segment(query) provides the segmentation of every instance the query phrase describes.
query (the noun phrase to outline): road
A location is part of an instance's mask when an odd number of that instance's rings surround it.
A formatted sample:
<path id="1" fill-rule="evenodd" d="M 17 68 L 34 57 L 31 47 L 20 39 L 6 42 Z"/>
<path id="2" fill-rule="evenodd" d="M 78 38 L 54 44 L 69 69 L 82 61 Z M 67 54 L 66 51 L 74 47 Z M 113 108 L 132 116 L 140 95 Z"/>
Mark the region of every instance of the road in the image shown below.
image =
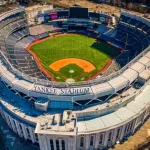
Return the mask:
<path id="1" fill-rule="evenodd" d="M 18 137 L 8 126 L 5 122 L 1 117 L 0 115 L 0 150 L 40 150 L 39 147 L 40 146 L 34 145 L 34 144 L 23 139 Z"/>
<path id="2" fill-rule="evenodd" d="M 0 134 L 0 149 L 2 150 L 6 150 L 4 140 L 3 142 L 2 134 Z"/>

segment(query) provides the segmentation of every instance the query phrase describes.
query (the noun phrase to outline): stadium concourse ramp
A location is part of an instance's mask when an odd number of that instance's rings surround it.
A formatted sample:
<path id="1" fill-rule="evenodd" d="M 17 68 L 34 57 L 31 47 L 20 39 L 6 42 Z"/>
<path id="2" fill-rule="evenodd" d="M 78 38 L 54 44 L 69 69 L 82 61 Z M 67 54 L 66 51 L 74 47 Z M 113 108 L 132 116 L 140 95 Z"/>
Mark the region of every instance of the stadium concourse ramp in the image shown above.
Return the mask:
<path id="1" fill-rule="evenodd" d="M 128 57 L 128 64 L 122 64 L 123 67 L 117 72 L 106 77 L 95 79 L 87 82 L 77 83 L 69 85 L 65 83 L 58 83 L 47 80 L 47 79 L 37 67 L 33 58 L 25 50 L 25 45 L 35 40 L 40 36 L 30 36 L 25 17 L 24 19 L 25 10 L 22 8 L 17 8 L 0 16 L 0 48 L 1 46 L 0 57 L 0 112 L 3 118 L 12 130 L 20 137 L 38 144 L 41 150 L 78 150 L 101 149 L 108 147 L 120 142 L 136 132 L 141 125 L 149 118 L 150 112 L 150 100 L 149 96 L 150 90 L 150 69 L 150 49 L 149 45 L 150 35 L 150 23 L 145 19 L 122 11 L 119 23 L 116 29 L 116 35 L 112 32 L 106 35 L 114 34 L 114 40 L 119 42 L 115 44 L 123 44 L 125 51 L 121 56 L 123 57 L 125 52 Z M 134 32 L 138 34 L 141 38 L 134 36 Z M 134 23 L 134 27 L 130 25 L 130 24 Z M 138 81 L 138 85 L 134 83 Z M 130 33 L 128 32 L 130 28 Z"/>

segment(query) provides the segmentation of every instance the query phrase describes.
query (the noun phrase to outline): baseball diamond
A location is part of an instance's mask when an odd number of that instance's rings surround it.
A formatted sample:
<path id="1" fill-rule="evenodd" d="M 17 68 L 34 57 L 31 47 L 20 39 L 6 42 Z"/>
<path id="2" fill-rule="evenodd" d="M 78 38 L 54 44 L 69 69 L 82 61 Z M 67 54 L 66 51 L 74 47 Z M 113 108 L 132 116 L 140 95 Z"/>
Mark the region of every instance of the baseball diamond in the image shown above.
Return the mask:
<path id="1" fill-rule="evenodd" d="M 111 47 L 107 44 L 103 43 L 92 38 L 88 37 L 84 35 L 72 34 L 60 34 L 45 40 L 39 41 L 34 44 L 31 45 L 29 51 L 31 50 L 36 54 L 39 59 L 39 60 L 43 67 L 44 68 L 55 78 L 55 80 L 61 81 L 65 81 L 68 76 L 69 76 L 68 71 L 62 75 L 59 71 L 61 68 L 66 66 L 67 65 L 71 64 L 75 64 L 77 65 L 85 71 L 80 73 L 80 69 L 72 65 L 71 68 L 65 67 L 69 70 L 74 68 L 76 70 L 74 78 L 77 82 L 81 80 L 81 78 L 87 79 L 92 76 L 99 71 L 103 69 L 104 66 L 108 63 L 110 59 L 112 59 L 117 56 L 120 52 L 119 50 Z"/>

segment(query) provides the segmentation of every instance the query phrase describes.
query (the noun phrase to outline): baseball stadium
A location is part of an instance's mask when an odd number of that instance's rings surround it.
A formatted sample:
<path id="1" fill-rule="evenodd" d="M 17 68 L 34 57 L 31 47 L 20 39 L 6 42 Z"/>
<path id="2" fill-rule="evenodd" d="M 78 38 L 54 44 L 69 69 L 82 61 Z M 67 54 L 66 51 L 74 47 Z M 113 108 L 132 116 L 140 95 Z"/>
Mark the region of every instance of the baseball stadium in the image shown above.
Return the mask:
<path id="1" fill-rule="evenodd" d="M 52 4 L 47 7 L 28 11 L 23 7 L 14 8 L 0 14 L 0 114 L 11 130 L 20 138 L 37 145 L 40 150 L 102 150 L 111 148 L 115 145 L 123 142 L 140 129 L 144 122 L 148 120 L 150 115 L 150 20 L 141 15 L 136 15 L 133 13 L 122 10 L 118 18 L 108 12 L 90 11 L 88 8 L 75 5 L 67 9 L 58 8 L 54 8 Z"/>

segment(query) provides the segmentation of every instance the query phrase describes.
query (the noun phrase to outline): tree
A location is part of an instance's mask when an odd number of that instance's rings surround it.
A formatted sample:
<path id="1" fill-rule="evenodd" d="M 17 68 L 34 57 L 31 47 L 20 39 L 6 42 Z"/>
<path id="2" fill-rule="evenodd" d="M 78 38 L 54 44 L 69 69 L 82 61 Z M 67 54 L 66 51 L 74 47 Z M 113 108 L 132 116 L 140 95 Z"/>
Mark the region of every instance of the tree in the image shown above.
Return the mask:
<path id="1" fill-rule="evenodd" d="M 142 4 L 138 6 L 138 8 L 139 12 L 144 13 L 146 13 L 148 10 L 145 5 L 142 5 Z"/>
<path id="2" fill-rule="evenodd" d="M 133 10 L 134 6 L 134 4 L 130 2 L 127 6 L 127 7 L 129 10 Z"/>

